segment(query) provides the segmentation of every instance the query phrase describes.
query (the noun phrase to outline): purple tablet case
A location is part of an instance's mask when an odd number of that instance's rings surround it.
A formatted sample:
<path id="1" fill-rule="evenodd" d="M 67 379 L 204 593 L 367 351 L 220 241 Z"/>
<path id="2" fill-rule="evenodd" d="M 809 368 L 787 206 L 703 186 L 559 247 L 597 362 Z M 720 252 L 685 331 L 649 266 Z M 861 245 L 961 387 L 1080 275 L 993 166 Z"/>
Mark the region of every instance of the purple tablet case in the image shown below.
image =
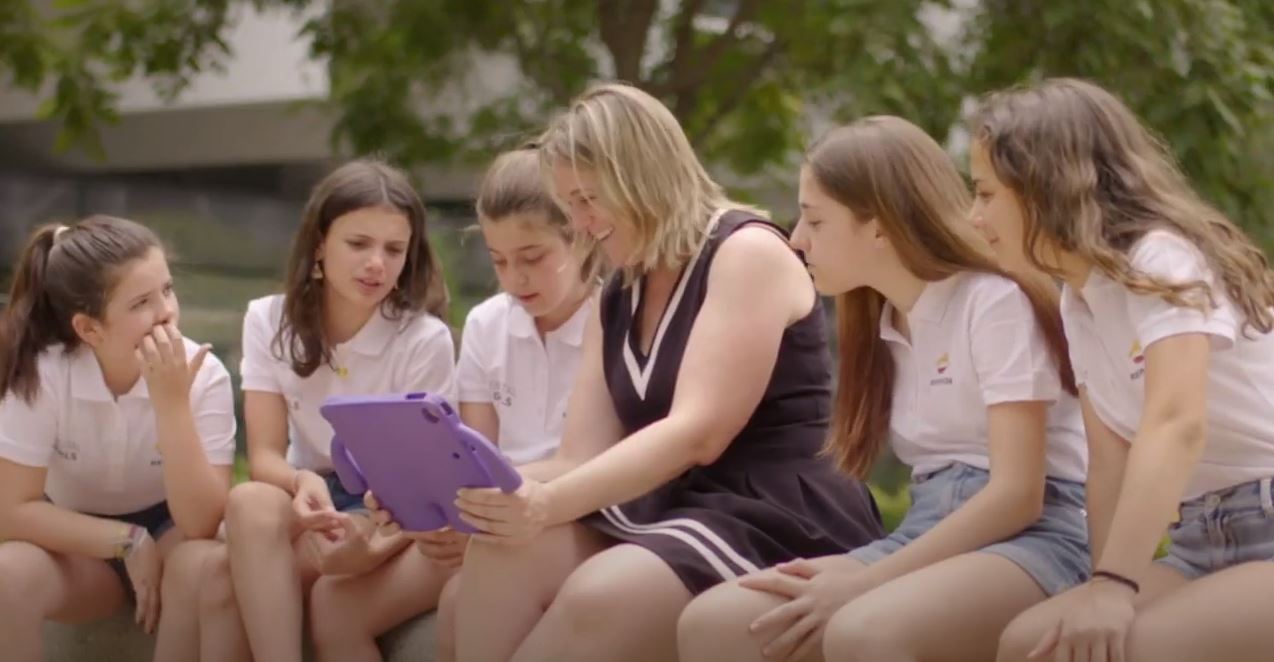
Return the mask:
<path id="1" fill-rule="evenodd" d="M 331 459 L 343 487 L 353 495 L 372 490 L 383 507 L 392 513 L 396 522 L 406 531 L 428 531 L 446 527 L 471 534 L 475 529 L 461 520 L 454 502 L 458 488 L 499 488 L 508 494 L 521 486 L 521 476 L 491 442 L 461 422 L 455 411 L 442 397 L 425 393 L 330 397 L 319 410 L 336 431 L 331 446 Z"/>

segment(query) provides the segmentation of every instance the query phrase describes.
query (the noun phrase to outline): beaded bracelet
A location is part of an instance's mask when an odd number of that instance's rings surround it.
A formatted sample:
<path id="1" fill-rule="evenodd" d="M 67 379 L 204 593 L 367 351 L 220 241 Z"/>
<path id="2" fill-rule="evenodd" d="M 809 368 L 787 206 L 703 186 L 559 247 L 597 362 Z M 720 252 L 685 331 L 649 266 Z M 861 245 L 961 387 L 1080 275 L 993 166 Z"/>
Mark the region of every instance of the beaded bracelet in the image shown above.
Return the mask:
<path id="1" fill-rule="evenodd" d="M 1138 582 L 1122 575 L 1113 572 L 1102 570 L 1097 570 L 1092 573 L 1092 579 L 1104 578 L 1123 585 L 1129 588 L 1136 594 L 1140 592 L 1140 587 Z"/>

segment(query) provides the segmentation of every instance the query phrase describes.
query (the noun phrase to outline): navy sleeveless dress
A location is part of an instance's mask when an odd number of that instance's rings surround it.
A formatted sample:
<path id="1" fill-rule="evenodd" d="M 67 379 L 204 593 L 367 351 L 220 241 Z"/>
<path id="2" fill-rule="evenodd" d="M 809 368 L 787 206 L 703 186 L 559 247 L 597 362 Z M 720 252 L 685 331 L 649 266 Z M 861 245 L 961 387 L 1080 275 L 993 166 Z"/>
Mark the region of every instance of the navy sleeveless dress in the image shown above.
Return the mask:
<path id="1" fill-rule="evenodd" d="M 864 484 L 841 473 L 819 454 L 829 424 L 831 368 L 822 303 L 817 301 L 809 315 L 785 329 L 770 382 L 754 414 L 721 457 L 711 465 L 693 468 L 669 483 L 627 503 L 611 506 L 583 518 L 581 522 L 619 541 L 639 545 L 654 552 L 672 568 L 693 595 L 720 583 L 793 558 L 842 553 L 884 536 L 875 502 Z M 749 213 L 733 210 L 720 214 L 698 254 L 685 266 L 655 334 L 650 356 L 643 356 L 633 321 L 641 316 L 641 279 L 625 288 L 619 274 L 606 285 L 599 305 L 603 336 L 603 362 L 609 390 L 626 436 L 668 415 L 672 403 L 676 380 L 690 333 L 707 293 L 709 271 L 718 248 L 734 231 L 749 224 L 764 224 L 785 235 L 781 229 Z"/>

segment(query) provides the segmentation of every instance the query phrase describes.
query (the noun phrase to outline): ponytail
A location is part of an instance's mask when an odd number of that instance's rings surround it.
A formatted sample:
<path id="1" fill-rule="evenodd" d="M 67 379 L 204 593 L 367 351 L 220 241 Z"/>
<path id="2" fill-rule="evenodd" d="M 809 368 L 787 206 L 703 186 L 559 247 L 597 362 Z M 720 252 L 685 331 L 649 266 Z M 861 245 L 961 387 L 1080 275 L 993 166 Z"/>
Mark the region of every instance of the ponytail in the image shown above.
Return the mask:
<path id="1" fill-rule="evenodd" d="M 32 234 L 21 254 L 10 291 L 8 306 L 0 317 L 0 400 L 14 393 L 26 402 L 34 400 L 40 389 L 38 357 L 49 346 L 60 344 L 71 350 L 81 342 L 72 325 L 72 318 L 79 313 L 101 319 L 108 295 L 115 283 L 118 267 L 145 256 L 149 250 L 160 246 L 158 239 L 150 230 L 132 221 L 105 216 L 93 216 L 71 226 L 43 225 Z"/>
<path id="2" fill-rule="evenodd" d="M 47 263 L 57 235 L 64 227 L 51 223 L 40 228 L 32 235 L 21 254 L 9 294 L 9 303 L 0 320 L 0 399 L 4 399 L 11 391 L 28 402 L 34 398 L 40 386 L 36 363 L 38 355 L 47 346 L 65 340 L 69 326 L 60 324 L 56 312 L 50 303 L 45 287 Z"/>

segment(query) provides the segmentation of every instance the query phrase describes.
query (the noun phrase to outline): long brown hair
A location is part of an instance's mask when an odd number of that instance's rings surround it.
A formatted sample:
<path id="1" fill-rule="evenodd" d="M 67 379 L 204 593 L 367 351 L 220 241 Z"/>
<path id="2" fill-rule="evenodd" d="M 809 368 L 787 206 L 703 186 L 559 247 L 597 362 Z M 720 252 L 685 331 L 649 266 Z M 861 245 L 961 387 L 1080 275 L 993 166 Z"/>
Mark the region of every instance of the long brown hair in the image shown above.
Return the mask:
<path id="1" fill-rule="evenodd" d="M 1152 229 L 1172 230 L 1199 249 L 1229 298 L 1245 313 L 1245 325 L 1266 333 L 1274 326 L 1274 279 L 1265 256 L 1235 224 L 1199 197 L 1177 167 L 1166 145 L 1154 136 L 1118 98 L 1098 86 L 1082 80 L 1058 78 L 1033 86 L 992 93 L 984 100 L 972 123 L 973 136 L 987 151 L 996 176 L 1017 194 L 1023 207 L 1025 256 L 1040 268 L 1039 252 L 1042 239 L 1091 263 L 1101 273 L 1134 292 L 1159 297 L 1172 304 L 1206 311 L 1217 304 L 1210 284 L 1204 281 L 1168 283 L 1132 268 L 1127 256 L 1132 245 Z"/>
<path id="2" fill-rule="evenodd" d="M 401 212 L 409 222 L 411 235 L 404 266 L 395 287 L 382 303 L 381 313 L 390 319 L 400 319 L 406 314 L 424 311 L 446 321 L 449 298 L 440 263 L 428 241 L 424 204 L 403 172 L 380 161 L 360 159 L 342 165 L 317 184 L 305 208 L 302 223 L 295 236 L 285 278 L 285 296 L 282 322 L 273 342 L 274 356 L 289 362 L 297 376 L 308 377 L 321 365 L 331 363 L 332 347 L 326 336 L 323 323 L 323 281 L 312 278 L 318 250 L 334 221 L 345 214 L 365 208 L 385 207 Z"/>
<path id="3" fill-rule="evenodd" d="M 581 254 L 580 278 L 585 282 L 593 281 L 602 275 L 600 250 L 595 242 L 579 241 L 566 215 L 553 199 L 546 186 L 545 178 L 542 174 L 537 143 L 532 142 L 497 157 L 486 172 L 479 186 L 474 209 L 482 222 L 497 223 L 516 215 L 529 214 L 540 216 L 564 240 Z"/>
<path id="4" fill-rule="evenodd" d="M 68 226 L 49 224 L 35 230 L 24 247 L 17 265 L 7 307 L 0 319 L 0 400 L 13 393 L 28 403 L 34 400 L 40 388 L 38 357 L 48 347 L 61 343 L 68 350 L 78 346 L 81 340 L 71 324 L 77 313 L 101 320 L 112 291 L 120 279 L 122 266 L 145 257 L 150 250 L 161 247 L 160 241 L 149 228 L 125 219 L 95 215 Z"/>
<path id="5" fill-rule="evenodd" d="M 1076 389 L 1061 322 L 1056 285 L 1044 274 L 1019 275 L 1007 273 L 997 265 L 988 247 L 965 218 L 971 203 L 967 187 L 946 153 L 925 131 L 898 117 L 874 115 L 832 131 L 808 149 L 804 163 L 823 192 L 852 211 L 860 221 L 876 219 L 906 268 L 924 281 L 940 281 L 961 272 L 984 272 L 1013 279 L 1028 297 L 1065 389 L 1074 395 Z M 866 478 L 885 444 L 891 412 L 895 368 L 889 348 L 879 336 L 879 324 L 886 299 L 872 288 L 861 287 L 838 296 L 837 302 L 840 366 L 835 405 L 826 450 L 847 473 Z"/>

